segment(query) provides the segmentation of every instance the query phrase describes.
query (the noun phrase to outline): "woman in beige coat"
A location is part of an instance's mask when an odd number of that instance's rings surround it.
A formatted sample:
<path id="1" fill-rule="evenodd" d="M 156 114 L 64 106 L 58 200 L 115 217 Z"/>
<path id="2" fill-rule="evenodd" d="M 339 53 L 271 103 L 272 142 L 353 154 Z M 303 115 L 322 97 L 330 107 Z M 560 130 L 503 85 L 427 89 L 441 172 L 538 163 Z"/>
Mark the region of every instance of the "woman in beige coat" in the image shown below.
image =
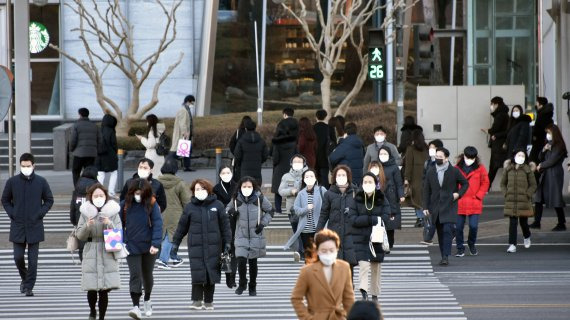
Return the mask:
<path id="1" fill-rule="evenodd" d="M 345 319 L 354 302 L 354 295 L 350 267 L 348 263 L 344 261 L 336 259 L 341 240 L 333 230 L 325 229 L 316 234 L 313 249 L 314 262 L 307 261 L 310 263 L 301 269 L 299 276 L 291 297 L 291 301 L 298 318 L 302 320 L 340 320 Z M 307 305 L 302 301 L 307 299 Z"/>
<path id="2" fill-rule="evenodd" d="M 90 308 L 89 320 L 96 320 L 96 306 L 99 295 L 99 319 L 104 319 L 108 303 L 108 294 L 111 289 L 120 289 L 120 283 L 119 264 L 113 252 L 106 252 L 103 234 L 103 229 L 123 229 L 119 215 L 120 207 L 115 201 L 109 199 L 108 193 L 104 186 L 98 183 L 88 188 L 87 200 L 80 208 L 81 215 L 78 224 L 76 235 L 79 240 L 86 242 L 83 252 L 82 269 L 82 279 L 81 284 L 82 290 L 87 291 L 87 296 Z"/>

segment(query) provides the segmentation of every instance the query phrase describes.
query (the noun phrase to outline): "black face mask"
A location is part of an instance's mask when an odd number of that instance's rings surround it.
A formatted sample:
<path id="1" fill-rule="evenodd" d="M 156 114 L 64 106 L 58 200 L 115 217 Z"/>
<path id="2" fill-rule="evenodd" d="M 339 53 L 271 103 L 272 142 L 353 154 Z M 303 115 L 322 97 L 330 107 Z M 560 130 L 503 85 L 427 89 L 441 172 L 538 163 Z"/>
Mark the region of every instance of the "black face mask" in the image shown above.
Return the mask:
<path id="1" fill-rule="evenodd" d="M 440 166 L 444 164 L 444 159 L 435 159 L 436 164 Z"/>

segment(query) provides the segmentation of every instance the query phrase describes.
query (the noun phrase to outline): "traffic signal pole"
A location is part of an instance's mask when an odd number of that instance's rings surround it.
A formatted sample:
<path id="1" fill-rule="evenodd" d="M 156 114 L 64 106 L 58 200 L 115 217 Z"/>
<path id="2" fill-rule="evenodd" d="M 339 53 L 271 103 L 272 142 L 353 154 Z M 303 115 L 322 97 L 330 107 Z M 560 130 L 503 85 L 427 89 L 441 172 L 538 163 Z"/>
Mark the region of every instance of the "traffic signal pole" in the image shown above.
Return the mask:
<path id="1" fill-rule="evenodd" d="M 404 121 L 404 108 L 405 86 L 405 70 L 404 51 L 403 41 L 404 41 L 403 29 L 404 19 L 404 8 L 396 8 L 396 47 L 395 54 L 396 52 L 395 67 L 395 99 L 397 103 L 397 140 L 399 145 L 401 138 L 401 132 L 400 128 L 402 128 Z"/>

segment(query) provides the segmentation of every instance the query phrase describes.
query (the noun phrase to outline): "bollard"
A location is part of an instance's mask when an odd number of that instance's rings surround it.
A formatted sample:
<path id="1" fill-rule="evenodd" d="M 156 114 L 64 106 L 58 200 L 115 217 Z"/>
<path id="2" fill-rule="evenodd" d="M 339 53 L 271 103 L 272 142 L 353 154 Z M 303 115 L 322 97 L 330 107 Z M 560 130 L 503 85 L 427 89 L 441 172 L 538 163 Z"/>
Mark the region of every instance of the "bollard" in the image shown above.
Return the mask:
<path id="1" fill-rule="evenodd" d="M 122 189 L 124 182 L 124 150 L 122 149 L 118 149 L 117 153 L 118 157 L 118 166 L 117 179 L 116 190 L 114 191 L 118 192 L 122 191 Z"/>
<path id="2" fill-rule="evenodd" d="M 220 171 L 222 164 L 222 148 L 215 148 L 216 160 L 216 183 L 219 183 L 220 181 L 219 171 Z"/>

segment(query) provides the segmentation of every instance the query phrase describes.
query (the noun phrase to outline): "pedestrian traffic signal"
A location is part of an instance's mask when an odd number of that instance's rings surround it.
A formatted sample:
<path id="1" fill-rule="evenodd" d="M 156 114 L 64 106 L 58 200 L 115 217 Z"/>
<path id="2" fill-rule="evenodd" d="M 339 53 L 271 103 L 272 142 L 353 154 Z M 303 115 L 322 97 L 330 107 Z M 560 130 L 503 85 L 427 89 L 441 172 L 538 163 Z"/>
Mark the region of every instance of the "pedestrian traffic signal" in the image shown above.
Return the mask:
<path id="1" fill-rule="evenodd" d="M 414 25 L 414 67 L 413 69 L 415 77 L 429 77 L 434 68 L 434 46 L 433 42 L 434 36 L 434 30 L 428 25 Z"/>
<path id="2" fill-rule="evenodd" d="M 370 29 L 368 33 L 369 33 L 369 40 L 368 63 L 368 78 L 371 80 L 385 80 L 385 57 L 384 34 L 384 30 L 380 29 Z"/>

